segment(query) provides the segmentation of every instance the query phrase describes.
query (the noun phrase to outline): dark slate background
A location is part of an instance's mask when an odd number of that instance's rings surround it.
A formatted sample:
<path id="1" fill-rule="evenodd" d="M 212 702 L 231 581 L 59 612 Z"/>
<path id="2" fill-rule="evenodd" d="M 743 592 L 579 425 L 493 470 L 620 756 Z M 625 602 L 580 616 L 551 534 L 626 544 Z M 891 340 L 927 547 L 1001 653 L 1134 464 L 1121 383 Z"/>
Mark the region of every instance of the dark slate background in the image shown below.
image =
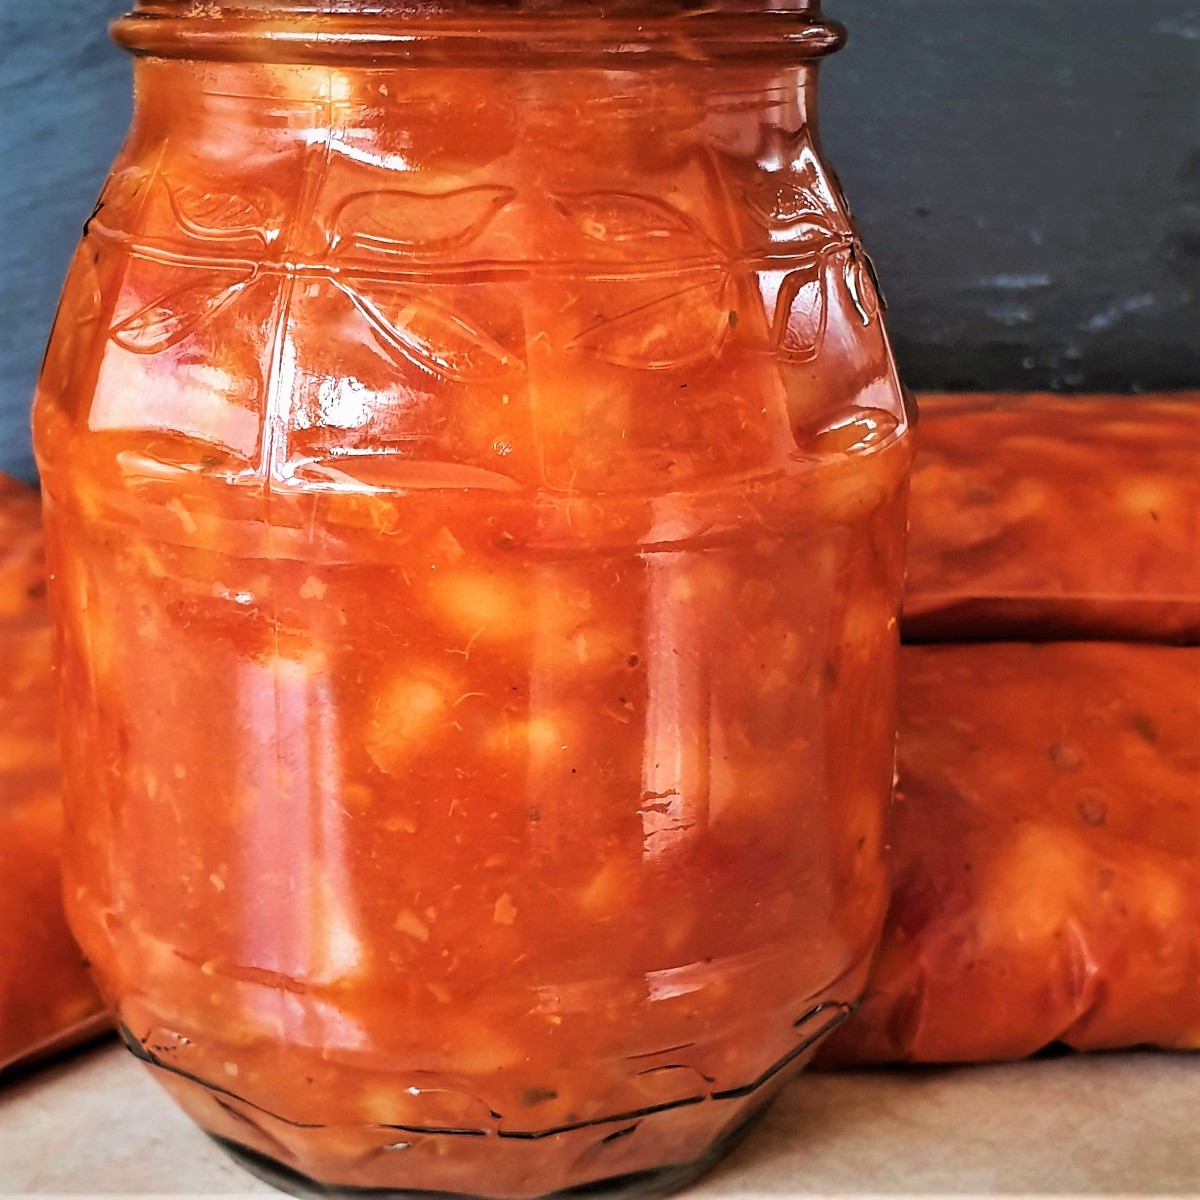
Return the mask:
<path id="1" fill-rule="evenodd" d="M 852 42 L 827 70 L 823 105 L 827 146 L 862 221 L 892 306 L 891 326 L 906 377 L 915 388 L 1112 390 L 1132 391 L 1200 385 L 1200 2 L 1165 0 L 828 0 L 828 9 L 851 25 Z M 50 21 L 43 5 L 0 0 L 0 276 L 0 469 L 31 477 L 26 411 L 62 274 L 128 118 L 129 67 L 105 37 L 105 22 L 123 7 L 123 0 L 56 0 Z"/>

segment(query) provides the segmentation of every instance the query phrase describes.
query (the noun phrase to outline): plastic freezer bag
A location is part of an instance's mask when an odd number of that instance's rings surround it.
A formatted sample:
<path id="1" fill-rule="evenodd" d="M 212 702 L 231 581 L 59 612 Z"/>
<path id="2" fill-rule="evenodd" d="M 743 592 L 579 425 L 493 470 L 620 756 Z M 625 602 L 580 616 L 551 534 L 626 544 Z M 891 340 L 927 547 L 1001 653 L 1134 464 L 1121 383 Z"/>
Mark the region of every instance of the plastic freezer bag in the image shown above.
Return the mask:
<path id="1" fill-rule="evenodd" d="M 36 494 L 0 476 L 0 1071 L 71 1046 L 105 1029 L 108 1021 L 65 923 L 60 890 L 60 844 L 62 821 L 58 752 L 55 735 L 50 633 L 45 606 L 40 511 Z"/>
<path id="2" fill-rule="evenodd" d="M 954 1062 L 1021 1058 L 1057 1042 L 1086 1051 L 1146 1044 L 1171 1048 L 1200 1048 L 1200 649 L 1114 644 L 908 646 L 903 650 L 899 782 L 891 829 L 894 864 L 893 897 L 882 947 L 861 1009 L 825 1048 L 825 1063 Z"/>
<path id="3" fill-rule="evenodd" d="M 920 443 L 913 480 L 904 634 L 917 641 L 1103 639 L 1194 643 L 1200 639 L 1200 392 L 1159 397 L 933 396 L 922 398 Z"/>

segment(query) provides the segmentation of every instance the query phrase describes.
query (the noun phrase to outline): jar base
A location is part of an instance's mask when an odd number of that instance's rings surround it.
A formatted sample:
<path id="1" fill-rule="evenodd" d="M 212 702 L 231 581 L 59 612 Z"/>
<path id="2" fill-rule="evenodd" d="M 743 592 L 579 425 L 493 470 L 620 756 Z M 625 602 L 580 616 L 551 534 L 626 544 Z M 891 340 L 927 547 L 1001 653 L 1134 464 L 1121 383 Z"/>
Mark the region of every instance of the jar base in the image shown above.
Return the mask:
<path id="1" fill-rule="evenodd" d="M 565 1200 L 588 1197 L 610 1197 L 622 1200 L 643 1200 L 675 1194 L 709 1172 L 741 1143 L 771 1104 L 767 1102 L 750 1111 L 740 1123 L 728 1131 L 699 1158 L 689 1163 L 672 1165 L 596 1180 L 541 1196 L 537 1200 Z M 221 1136 L 210 1134 L 210 1138 L 237 1164 L 256 1178 L 283 1193 L 307 1200 L 477 1200 L 490 1200 L 482 1195 L 451 1192 L 378 1188 L 361 1188 L 323 1184 L 269 1156 Z"/>

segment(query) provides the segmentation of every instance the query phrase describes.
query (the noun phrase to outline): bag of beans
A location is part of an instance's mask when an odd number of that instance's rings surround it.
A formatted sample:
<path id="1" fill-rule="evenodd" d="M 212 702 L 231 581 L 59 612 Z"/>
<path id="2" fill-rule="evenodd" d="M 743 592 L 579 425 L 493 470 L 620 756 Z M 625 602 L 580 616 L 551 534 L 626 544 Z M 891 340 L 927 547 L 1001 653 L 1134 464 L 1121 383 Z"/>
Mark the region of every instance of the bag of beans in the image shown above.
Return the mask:
<path id="1" fill-rule="evenodd" d="M 51 635 L 45 607 L 45 577 L 39 504 L 35 493 L 0 476 L 0 1071 L 67 1048 L 101 1032 L 109 1023 L 101 1001 L 93 988 L 64 918 L 60 877 L 60 843 L 62 823 L 58 745 L 55 735 Z"/>
<path id="2" fill-rule="evenodd" d="M 1200 392 L 1156 397 L 938 396 L 922 397 L 919 449 L 913 478 L 903 634 L 910 641 L 1102 639 L 1194 643 L 1200 640 Z"/>
<path id="3" fill-rule="evenodd" d="M 861 1008 L 822 1051 L 825 1064 L 906 1062 L 943 1063 L 1022 1058 L 1057 1043 L 1082 1051 L 1129 1047 L 1200 1048 L 1200 648 L 1082 643 L 909 646 L 902 651 L 898 790 L 890 830 L 894 871 L 893 896 L 882 948 Z"/>

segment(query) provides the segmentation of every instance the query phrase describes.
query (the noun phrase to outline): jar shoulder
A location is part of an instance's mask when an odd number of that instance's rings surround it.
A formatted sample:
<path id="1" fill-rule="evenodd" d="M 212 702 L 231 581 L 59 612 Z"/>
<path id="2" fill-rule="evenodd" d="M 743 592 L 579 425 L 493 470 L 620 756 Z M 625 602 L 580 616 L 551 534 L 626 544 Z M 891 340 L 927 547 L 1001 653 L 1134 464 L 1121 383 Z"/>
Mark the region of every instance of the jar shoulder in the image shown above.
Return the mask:
<path id="1" fill-rule="evenodd" d="M 349 456 L 439 464 L 465 483 L 485 477 L 518 486 L 636 487 L 703 482 L 779 469 L 842 414 L 868 408 L 907 420 L 873 271 L 835 177 L 824 165 L 810 126 L 788 127 L 780 111 L 724 111 L 676 79 L 654 83 L 639 128 L 632 100 L 585 78 L 568 97 L 525 80 L 492 93 L 474 81 L 445 112 L 449 84 L 433 71 L 392 102 L 395 72 L 352 76 L 287 67 L 229 106 L 210 88 L 194 100 L 197 118 L 166 137 L 148 108 L 104 190 L 70 274 L 40 391 L 80 433 L 134 429 L 198 444 L 239 469 L 293 478 Z"/>

